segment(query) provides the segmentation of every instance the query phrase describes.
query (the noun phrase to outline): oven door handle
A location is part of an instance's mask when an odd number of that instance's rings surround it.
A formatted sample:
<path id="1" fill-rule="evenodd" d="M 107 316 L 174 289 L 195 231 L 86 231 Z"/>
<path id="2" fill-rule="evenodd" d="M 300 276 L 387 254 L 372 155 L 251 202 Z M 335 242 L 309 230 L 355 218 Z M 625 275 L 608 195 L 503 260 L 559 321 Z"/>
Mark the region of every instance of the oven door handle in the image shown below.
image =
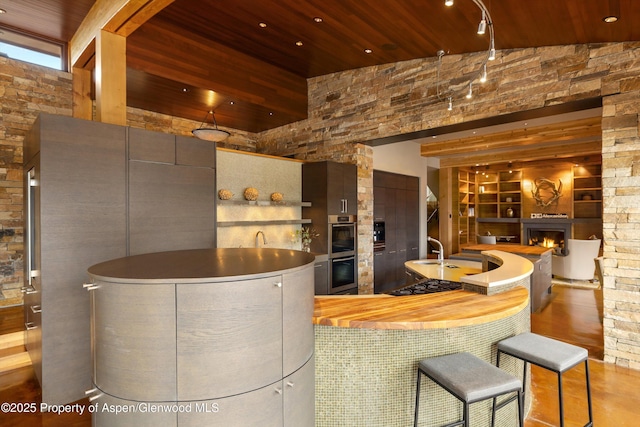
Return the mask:
<path id="1" fill-rule="evenodd" d="M 336 258 L 332 259 L 333 264 L 334 263 L 337 262 L 341 262 L 346 261 L 355 260 L 355 256 L 349 256 L 351 257 L 340 258 Z"/>

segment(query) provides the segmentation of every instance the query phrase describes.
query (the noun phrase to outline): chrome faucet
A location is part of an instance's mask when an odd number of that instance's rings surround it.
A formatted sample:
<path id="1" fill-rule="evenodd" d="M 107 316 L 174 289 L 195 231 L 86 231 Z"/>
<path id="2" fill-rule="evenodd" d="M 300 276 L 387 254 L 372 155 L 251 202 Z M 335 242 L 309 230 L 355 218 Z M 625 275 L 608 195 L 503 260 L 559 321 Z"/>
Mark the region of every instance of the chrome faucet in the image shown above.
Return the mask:
<path id="1" fill-rule="evenodd" d="M 262 234 L 263 245 L 266 245 L 267 243 L 266 238 L 264 233 L 261 230 L 257 232 L 255 238 L 255 247 L 258 248 L 259 246 L 259 235 Z"/>
<path id="2" fill-rule="evenodd" d="M 439 264 L 443 264 L 444 262 L 444 251 L 443 246 L 441 242 L 429 236 L 427 236 L 427 241 L 430 242 L 434 242 L 439 246 L 439 250 L 437 251 L 432 251 L 437 253 L 438 255 L 438 259 L 437 259 Z"/>

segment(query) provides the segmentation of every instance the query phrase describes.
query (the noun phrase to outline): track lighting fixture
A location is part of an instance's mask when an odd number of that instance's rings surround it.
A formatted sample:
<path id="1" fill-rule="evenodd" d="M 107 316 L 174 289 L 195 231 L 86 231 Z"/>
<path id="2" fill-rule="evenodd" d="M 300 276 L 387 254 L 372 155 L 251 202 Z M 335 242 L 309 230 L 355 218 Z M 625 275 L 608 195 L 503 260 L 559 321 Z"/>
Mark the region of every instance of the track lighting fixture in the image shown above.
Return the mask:
<path id="1" fill-rule="evenodd" d="M 481 83 L 485 83 L 487 80 L 487 67 L 486 69 L 487 64 L 485 62 L 483 65 L 482 75 L 481 73 L 480 81 Z"/>
<path id="2" fill-rule="evenodd" d="M 475 5 L 481 10 L 481 19 L 477 28 L 477 32 L 480 36 L 488 33 L 489 39 L 485 57 L 480 63 L 478 71 L 470 74 L 468 81 L 468 87 L 461 82 L 454 79 L 449 80 L 451 86 L 448 89 L 442 90 L 440 79 L 443 63 L 442 59 L 445 54 L 445 50 L 438 50 L 437 55 L 438 59 L 436 77 L 436 93 L 439 100 L 447 103 L 447 110 L 451 111 L 453 104 L 453 98 L 457 96 L 462 96 L 463 91 L 466 91 L 465 96 L 469 100 L 473 95 L 473 81 L 479 81 L 484 84 L 487 80 L 487 61 L 496 59 L 495 38 L 493 23 L 490 13 L 482 0 L 472 0 Z M 445 6 L 453 6 L 454 0 L 445 0 Z"/>
<path id="3" fill-rule="evenodd" d="M 482 13 L 482 18 L 480 22 L 478 27 L 477 34 L 482 35 L 486 34 L 485 33 L 487 24 L 486 19 L 486 15 L 484 11 Z"/>

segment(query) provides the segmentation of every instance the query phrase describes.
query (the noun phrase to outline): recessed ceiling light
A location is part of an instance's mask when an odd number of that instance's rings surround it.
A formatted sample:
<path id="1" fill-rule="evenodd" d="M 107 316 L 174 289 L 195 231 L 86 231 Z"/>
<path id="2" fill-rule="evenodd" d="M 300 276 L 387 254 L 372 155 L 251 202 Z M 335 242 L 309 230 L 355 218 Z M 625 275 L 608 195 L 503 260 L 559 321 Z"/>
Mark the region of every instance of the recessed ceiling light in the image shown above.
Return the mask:
<path id="1" fill-rule="evenodd" d="M 235 101 L 230 101 L 229 103 L 230 105 L 234 105 L 235 103 Z"/>
<path id="2" fill-rule="evenodd" d="M 269 115 L 272 116 L 273 116 L 274 113 L 273 112 L 269 112 Z"/>
<path id="3" fill-rule="evenodd" d="M 296 41 L 295 45 L 300 47 L 303 46 L 303 42 L 301 41 Z"/>
<path id="4" fill-rule="evenodd" d="M 364 49 L 364 52 L 367 54 L 371 54 L 373 52 L 372 49 Z"/>
<path id="5" fill-rule="evenodd" d="M 8 12 L 4 9 L 0 9 L 0 14 L 4 14 Z"/>
<path id="6" fill-rule="evenodd" d="M 183 87 L 182 92 L 187 92 L 190 90 L 188 88 L 184 88 Z"/>
<path id="7" fill-rule="evenodd" d="M 315 17 L 313 18 L 314 22 L 318 23 L 322 23 L 323 22 L 323 18 L 319 17 Z"/>
<path id="8" fill-rule="evenodd" d="M 613 23 L 617 21 L 618 19 L 618 17 L 613 15 L 605 17 L 604 16 L 603 21 L 606 23 Z"/>
<path id="9" fill-rule="evenodd" d="M 266 28 L 267 26 L 267 24 L 263 22 L 260 22 L 259 25 L 261 28 Z"/>

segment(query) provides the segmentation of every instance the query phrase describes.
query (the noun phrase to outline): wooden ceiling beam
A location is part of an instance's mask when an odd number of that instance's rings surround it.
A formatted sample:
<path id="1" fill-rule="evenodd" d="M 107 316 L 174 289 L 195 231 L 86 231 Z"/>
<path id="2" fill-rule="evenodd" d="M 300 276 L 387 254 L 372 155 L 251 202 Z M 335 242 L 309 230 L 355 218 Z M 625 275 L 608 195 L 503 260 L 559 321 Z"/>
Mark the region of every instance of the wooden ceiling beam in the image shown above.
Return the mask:
<path id="1" fill-rule="evenodd" d="M 175 0 L 97 0 L 70 41 L 69 46 L 69 52 L 70 68 L 84 68 L 95 53 L 95 39 L 99 32 L 105 30 L 126 37 Z"/>
<path id="2" fill-rule="evenodd" d="M 510 149 L 514 146 L 524 147 L 533 146 L 551 141 L 558 143 L 563 142 L 569 143 L 573 140 L 594 140 L 601 139 L 601 117 L 591 117 L 567 122 L 495 133 L 488 135 L 482 135 L 443 141 L 431 141 L 421 145 L 421 155 L 427 157 L 438 157 L 465 154 L 471 151 L 501 150 Z"/>
<path id="3" fill-rule="evenodd" d="M 513 145 L 511 150 L 500 152 L 488 152 L 476 151 L 469 147 L 467 154 L 445 157 L 440 157 L 440 168 L 459 167 L 471 167 L 477 165 L 490 165 L 498 163 L 507 163 L 511 161 L 518 162 L 527 162 L 543 160 L 572 158 L 576 157 L 576 153 L 580 153 L 582 157 L 601 154 L 602 150 L 602 144 L 600 140 L 586 142 L 574 143 L 550 144 L 526 147 Z"/>

